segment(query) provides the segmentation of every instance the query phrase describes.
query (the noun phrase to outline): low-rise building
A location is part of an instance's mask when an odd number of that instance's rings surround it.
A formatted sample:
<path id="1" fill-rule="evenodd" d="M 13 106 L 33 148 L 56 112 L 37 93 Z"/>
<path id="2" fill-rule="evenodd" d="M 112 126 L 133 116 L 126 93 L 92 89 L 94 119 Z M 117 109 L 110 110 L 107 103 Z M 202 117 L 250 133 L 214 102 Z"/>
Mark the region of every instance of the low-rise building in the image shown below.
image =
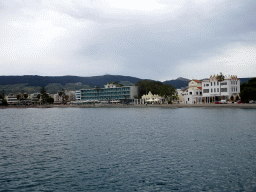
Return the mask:
<path id="1" fill-rule="evenodd" d="M 80 101 L 81 99 L 81 91 L 79 90 L 77 90 L 75 94 L 76 94 L 76 101 Z"/>
<path id="2" fill-rule="evenodd" d="M 54 103 L 57 104 L 61 104 L 62 100 L 63 99 L 59 96 L 58 92 L 57 94 L 53 94 Z"/>
<path id="3" fill-rule="evenodd" d="M 7 104 L 14 105 L 19 104 L 19 100 L 18 100 L 16 95 L 8 95 L 7 98 Z"/>
<path id="4" fill-rule="evenodd" d="M 183 95 L 182 97 L 183 91 L 180 89 L 176 89 L 178 99 L 177 97 L 177 103 L 182 103 L 183 101 Z"/>
<path id="5" fill-rule="evenodd" d="M 40 102 L 40 97 L 39 95 L 38 97 L 39 93 L 32 93 L 34 94 L 30 94 L 28 97 L 30 100 L 31 98 L 31 103 L 34 104 L 36 104 Z"/>
<path id="6" fill-rule="evenodd" d="M 64 93 L 68 96 L 68 101 L 75 101 L 76 99 L 76 91 L 68 91 Z"/>
<path id="7" fill-rule="evenodd" d="M 240 88 L 240 79 L 236 78 L 238 77 L 234 75 L 224 76 L 224 81 L 219 82 L 217 78 L 218 75 L 211 75 L 209 79 L 203 81 L 202 83 L 203 97 L 206 103 L 215 102 L 213 101 L 221 100 L 225 100 L 227 101 L 231 99 L 232 98 L 239 98 Z"/>
<path id="8" fill-rule="evenodd" d="M 156 94 L 152 94 L 152 93 L 150 90 L 149 93 L 145 95 L 144 95 L 140 98 L 142 99 L 142 103 L 147 103 L 145 102 L 154 103 L 162 103 L 163 98 Z"/>
<path id="9" fill-rule="evenodd" d="M 194 79 L 190 81 L 188 85 L 188 88 L 183 91 L 182 96 L 182 103 L 187 104 L 194 104 L 201 103 L 202 101 L 202 82 Z"/>

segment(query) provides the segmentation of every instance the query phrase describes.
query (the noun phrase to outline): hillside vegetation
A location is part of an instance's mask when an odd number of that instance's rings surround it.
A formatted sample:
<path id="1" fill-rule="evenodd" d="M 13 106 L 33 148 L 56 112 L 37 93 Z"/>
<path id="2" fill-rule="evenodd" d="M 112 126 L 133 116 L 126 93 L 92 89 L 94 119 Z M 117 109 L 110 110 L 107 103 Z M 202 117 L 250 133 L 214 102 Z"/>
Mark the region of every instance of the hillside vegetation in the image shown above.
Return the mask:
<path id="1" fill-rule="evenodd" d="M 28 84 L 16 84 L 12 85 L 0 85 L 0 90 L 4 90 L 6 94 L 18 94 L 22 92 L 23 91 L 28 94 L 37 93 L 39 93 L 41 89 L 41 87 L 39 86 L 28 86 Z M 52 83 L 45 86 L 47 93 L 51 94 L 55 94 L 61 90 L 64 89 L 70 91 L 74 90 L 73 91 L 81 89 L 88 89 L 91 87 L 87 85 L 77 85 L 73 83 L 71 83 L 64 85 L 64 86 L 58 83 Z"/>
<path id="2" fill-rule="evenodd" d="M 112 75 L 108 75 L 89 77 L 67 76 L 49 76 L 25 75 L 23 76 L 0 76 L 0 91 L 3 90 L 8 94 L 15 94 L 20 93 L 23 89 L 27 94 L 33 93 L 40 92 L 41 87 L 45 87 L 47 92 L 51 94 L 57 93 L 59 91 L 63 89 L 70 90 L 76 90 L 83 89 L 94 88 L 95 86 L 102 87 L 109 82 L 117 82 L 125 86 L 132 85 L 144 79 L 128 76 Z M 181 77 L 174 80 L 168 80 L 163 82 L 163 84 L 167 84 L 171 85 L 175 88 L 179 88 L 188 86 L 189 79 L 181 78 Z M 251 78 L 240 78 L 241 84 L 246 83 Z"/>

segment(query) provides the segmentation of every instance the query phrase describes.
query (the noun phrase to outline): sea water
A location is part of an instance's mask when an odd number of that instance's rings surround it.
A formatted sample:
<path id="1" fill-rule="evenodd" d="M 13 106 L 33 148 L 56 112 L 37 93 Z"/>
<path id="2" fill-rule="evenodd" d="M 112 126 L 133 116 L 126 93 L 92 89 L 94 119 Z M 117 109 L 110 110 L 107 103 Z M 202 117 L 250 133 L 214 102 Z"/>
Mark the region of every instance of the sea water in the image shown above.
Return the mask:
<path id="1" fill-rule="evenodd" d="M 184 108 L 172 109 L 150 108 L 60 108 L 34 109 L 0 109 L 0 191 L 256 191 L 256 109 L 205 108 Z"/>

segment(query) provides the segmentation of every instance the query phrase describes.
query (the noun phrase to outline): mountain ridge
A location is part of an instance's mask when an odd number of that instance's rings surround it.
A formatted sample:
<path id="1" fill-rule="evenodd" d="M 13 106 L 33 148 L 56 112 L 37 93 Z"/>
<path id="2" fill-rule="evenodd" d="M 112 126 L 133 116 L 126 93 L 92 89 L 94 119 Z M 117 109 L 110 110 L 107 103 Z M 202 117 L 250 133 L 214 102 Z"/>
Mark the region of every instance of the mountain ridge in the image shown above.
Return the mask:
<path id="1" fill-rule="evenodd" d="M 24 84 L 26 84 L 26 86 L 39 87 L 45 87 L 50 84 L 57 83 L 58 83 L 64 86 L 68 84 L 82 83 L 82 84 L 92 88 L 96 86 L 103 87 L 106 83 L 111 82 L 126 82 L 128 86 L 130 84 L 134 84 L 142 80 L 152 80 L 150 79 L 143 79 L 131 76 L 113 75 L 105 74 L 107 75 L 95 76 L 87 77 L 77 76 L 73 76 L 69 75 L 65 76 L 44 76 L 34 75 L 12 76 L 0 76 L 0 85 L 4 86 L 5 87 L 9 85 Z M 182 77 L 178 77 L 177 79 L 163 81 L 162 83 L 165 84 L 170 84 L 174 86 L 176 88 L 186 87 L 191 79 L 187 79 Z M 241 84 L 246 82 L 251 78 L 240 78 L 240 80 Z"/>

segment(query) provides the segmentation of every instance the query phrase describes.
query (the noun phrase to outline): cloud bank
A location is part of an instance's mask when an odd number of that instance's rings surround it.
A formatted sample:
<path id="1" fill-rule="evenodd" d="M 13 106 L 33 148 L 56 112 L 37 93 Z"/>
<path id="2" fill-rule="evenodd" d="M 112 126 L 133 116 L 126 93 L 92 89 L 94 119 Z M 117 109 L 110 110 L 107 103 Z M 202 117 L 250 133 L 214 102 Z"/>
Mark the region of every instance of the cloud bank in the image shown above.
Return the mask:
<path id="1" fill-rule="evenodd" d="M 254 7 L 256 3 L 252 1 L 244 1 L 218 0 L 214 1 L 206 0 L 176 0 L 172 1 L 162 0 L 132 1 L 112 0 L 66 0 L 60 1 L 40 0 L 36 1 L 28 0 L 24 1 L 20 0 L 0 0 L 0 59 L 1 75 L 38 75 L 53 76 L 66 75 L 91 76 L 108 74 L 125 75 L 164 81 L 181 77 L 201 79 L 220 72 L 241 77 L 255 77 L 256 71 L 255 55 L 256 50 L 255 39 L 256 35 L 255 31 L 256 27 L 254 23 L 255 13 Z"/>

